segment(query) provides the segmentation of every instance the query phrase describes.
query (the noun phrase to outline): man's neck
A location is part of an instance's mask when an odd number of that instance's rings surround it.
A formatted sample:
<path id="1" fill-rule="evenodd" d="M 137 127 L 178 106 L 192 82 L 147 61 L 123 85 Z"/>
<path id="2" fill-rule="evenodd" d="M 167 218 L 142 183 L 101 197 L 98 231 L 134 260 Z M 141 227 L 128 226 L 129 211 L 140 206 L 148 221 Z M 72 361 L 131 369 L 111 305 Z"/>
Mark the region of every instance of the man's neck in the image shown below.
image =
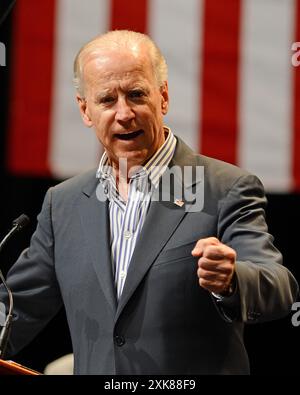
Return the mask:
<path id="1" fill-rule="evenodd" d="M 126 203 L 128 199 L 129 185 L 129 179 L 127 174 L 127 177 L 123 177 L 119 172 L 116 175 L 116 186 L 119 193 L 122 198 Z"/>

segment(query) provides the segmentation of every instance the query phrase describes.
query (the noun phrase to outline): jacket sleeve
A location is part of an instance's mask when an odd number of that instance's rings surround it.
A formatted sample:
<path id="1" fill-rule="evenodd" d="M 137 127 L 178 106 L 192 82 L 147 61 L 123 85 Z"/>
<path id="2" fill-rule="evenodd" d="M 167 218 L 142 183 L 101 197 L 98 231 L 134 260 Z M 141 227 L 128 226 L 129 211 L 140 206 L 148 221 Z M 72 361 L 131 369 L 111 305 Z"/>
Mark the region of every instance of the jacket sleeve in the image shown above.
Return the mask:
<path id="1" fill-rule="evenodd" d="M 58 311 L 62 305 L 59 287 L 56 278 L 54 260 L 54 243 L 51 220 L 51 188 L 46 195 L 41 212 L 38 217 L 38 223 L 37 228 L 31 239 L 30 247 L 22 252 L 19 258 L 9 271 L 7 277 L 7 282 L 12 291 L 14 303 L 12 327 L 8 347 L 6 352 L 6 356 L 13 355 L 30 342 L 45 326 Z M 7 309 L 8 307 L 8 302 L 6 293 L 3 287 L 0 287 L 0 301 L 5 303 Z"/>
<path id="2" fill-rule="evenodd" d="M 221 302 L 221 306 L 231 314 L 236 307 L 238 298 L 239 309 L 238 318 L 244 322 L 251 323 L 268 321 L 280 318 L 290 313 L 293 302 L 296 300 L 298 292 L 298 284 L 289 270 L 282 265 L 282 255 L 275 247 L 273 243 L 273 237 L 269 234 L 265 218 L 266 197 L 263 186 L 256 176 L 247 175 L 239 178 L 230 189 L 224 198 L 220 201 L 219 208 L 218 232 L 220 240 L 234 249 L 237 253 L 236 269 L 237 289 L 238 294 L 231 298 L 224 298 Z"/>

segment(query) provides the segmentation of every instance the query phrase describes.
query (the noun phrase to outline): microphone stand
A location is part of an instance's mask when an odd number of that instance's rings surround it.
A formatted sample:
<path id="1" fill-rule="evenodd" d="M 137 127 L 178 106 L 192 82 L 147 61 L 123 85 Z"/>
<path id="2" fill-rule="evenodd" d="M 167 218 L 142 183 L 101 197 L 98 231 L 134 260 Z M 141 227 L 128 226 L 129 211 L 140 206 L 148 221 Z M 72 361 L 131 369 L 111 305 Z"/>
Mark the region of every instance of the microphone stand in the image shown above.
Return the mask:
<path id="1" fill-rule="evenodd" d="M 9 310 L 3 327 L 0 334 L 0 358 L 3 359 L 7 345 L 11 327 L 13 308 L 13 296 L 11 291 L 7 284 L 5 279 L 0 268 L 0 278 L 8 294 L 9 300 Z M 25 227 L 29 222 L 29 218 L 23 214 L 19 217 L 13 221 L 13 226 L 9 233 L 3 239 L 0 244 L 0 252 L 2 251 L 3 247 L 10 238 L 15 232 L 19 231 Z"/>
<path id="2" fill-rule="evenodd" d="M 0 335 L 0 358 L 2 358 L 3 359 L 6 349 L 10 332 L 11 325 L 13 314 L 12 316 L 13 308 L 13 298 L 12 293 L 8 286 L 2 273 L 0 269 L 0 278 L 8 294 L 9 298 L 9 311 L 7 316 L 3 327 L 2 328 Z"/>

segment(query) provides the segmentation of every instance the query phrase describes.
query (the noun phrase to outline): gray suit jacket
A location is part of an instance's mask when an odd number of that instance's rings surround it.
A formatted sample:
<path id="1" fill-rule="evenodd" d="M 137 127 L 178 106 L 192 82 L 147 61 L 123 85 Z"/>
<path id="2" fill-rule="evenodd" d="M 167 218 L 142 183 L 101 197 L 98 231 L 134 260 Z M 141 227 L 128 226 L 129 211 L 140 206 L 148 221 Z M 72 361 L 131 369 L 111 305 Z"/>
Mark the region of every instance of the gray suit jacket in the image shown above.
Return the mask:
<path id="1" fill-rule="evenodd" d="M 297 283 L 289 271 L 281 265 L 281 256 L 268 233 L 264 215 L 265 199 L 263 187 L 256 177 L 234 166 L 193 153 L 179 138 L 171 166 L 204 166 L 204 177 L 194 180 L 204 195 L 203 205 L 196 210 L 190 210 L 187 203 L 181 207 L 173 202 L 153 201 L 134 252 L 121 299 L 117 303 L 110 254 L 109 226 L 107 202 L 100 202 L 96 195 L 96 188 L 100 188 L 94 171 L 75 177 L 52 188 L 47 193 L 29 249 L 25 250 L 8 274 L 8 282 L 14 293 L 15 306 L 13 326 L 10 343 L 10 352 L 14 354 L 39 332 L 64 304 L 72 339 L 76 374 L 243 374 L 249 372 L 248 360 L 243 341 L 243 325 L 248 322 L 253 323 L 276 319 L 288 314 L 297 293 Z M 199 287 L 197 275 L 197 260 L 190 254 L 197 240 L 214 235 L 237 251 L 236 269 L 238 285 L 237 295 L 219 302 L 207 291 Z M 193 182 L 183 181 L 185 197 L 192 195 Z M 0 288 L 0 300 L 6 300 L 5 291 Z"/>

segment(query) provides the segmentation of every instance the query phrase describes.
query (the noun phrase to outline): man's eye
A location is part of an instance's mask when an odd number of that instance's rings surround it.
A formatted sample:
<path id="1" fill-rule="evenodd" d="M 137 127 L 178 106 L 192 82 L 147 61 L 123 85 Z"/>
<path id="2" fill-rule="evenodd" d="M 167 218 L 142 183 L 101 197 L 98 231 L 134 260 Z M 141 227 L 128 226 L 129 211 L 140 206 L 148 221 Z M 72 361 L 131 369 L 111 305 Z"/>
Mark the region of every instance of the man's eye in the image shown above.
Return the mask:
<path id="1" fill-rule="evenodd" d="M 145 95 L 143 91 L 139 90 L 136 90 L 129 92 L 129 97 L 135 99 L 143 98 Z"/>
<path id="2" fill-rule="evenodd" d="M 108 96 L 104 97 L 100 99 L 100 103 L 107 104 L 114 102 L 115 98 L 112 96 Z"/>

